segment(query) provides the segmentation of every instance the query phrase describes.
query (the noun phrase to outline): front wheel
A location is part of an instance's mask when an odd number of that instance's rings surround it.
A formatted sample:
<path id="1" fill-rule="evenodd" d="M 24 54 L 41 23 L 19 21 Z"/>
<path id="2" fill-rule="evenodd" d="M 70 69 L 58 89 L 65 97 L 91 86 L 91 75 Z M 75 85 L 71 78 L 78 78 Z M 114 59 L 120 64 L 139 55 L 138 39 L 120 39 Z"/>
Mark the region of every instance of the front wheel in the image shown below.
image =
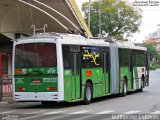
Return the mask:
<path id="1" fill-rule="evenodd" d="M 86 105 L 91 103 L 92 99 L 92 85 L 91 84 L 87 82 L 85 85 L 84 96 L 84 104 L 86 104 Z"/>

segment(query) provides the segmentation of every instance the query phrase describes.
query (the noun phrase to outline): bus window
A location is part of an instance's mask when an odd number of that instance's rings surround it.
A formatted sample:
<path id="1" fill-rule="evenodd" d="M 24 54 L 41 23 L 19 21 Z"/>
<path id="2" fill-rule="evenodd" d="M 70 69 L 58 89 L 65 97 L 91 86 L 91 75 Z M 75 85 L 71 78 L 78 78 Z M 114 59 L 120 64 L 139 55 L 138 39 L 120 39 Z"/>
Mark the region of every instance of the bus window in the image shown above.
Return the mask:
<path id="1" fill-rule="evenodd" d="M 17 45 L 15 51 L 15 67 L 18 68 L 30 68 L 47 67 L 56 67 L 57 65 L 56 49 L 56 45 L 52 43 L 28 43 L 30 44 Z"/>
<path id="2" fill-rule="evenodd" d="M 81 47 L 82 55 L 82 68 L 89 68 L 98 67 L 102 67 L 102 59 L 101 48 L 99 47 L 88 46 L 84 47 Z"/>
<path id="3" fill-rule="evenodd" d="M 119 49 L 119 60 L 120 66 L 129 66 L 129 50 L 127 49 Z"/>
<path id="4" fill-rule="evenodd" d="M 71 62 L 70 59 L 71 61 L 70 56 L 70 46 L 64 45 L 62 47 L 63 57 L 63 61 L 64 69 L 71 69 Z"/>
<path id="5" fill-rule="evenodd" d="M 143 51 L 139 51 L 137 50 L 135 51 L 134 52 L 135 64 L 133 64 L 137 67 L 141 67 L 145 66 L 146 62 L 145 53 Z"/>

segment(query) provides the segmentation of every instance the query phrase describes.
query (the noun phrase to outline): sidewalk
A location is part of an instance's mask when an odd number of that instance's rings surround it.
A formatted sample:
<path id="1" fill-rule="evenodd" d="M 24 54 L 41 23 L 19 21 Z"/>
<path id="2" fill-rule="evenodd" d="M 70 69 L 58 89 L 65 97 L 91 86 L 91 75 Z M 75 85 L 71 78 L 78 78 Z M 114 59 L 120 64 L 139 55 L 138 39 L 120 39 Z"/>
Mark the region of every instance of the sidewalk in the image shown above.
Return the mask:
<path id="1" fill-rule="evenodd" d="M 0 104 L 13 104 L 17 101 L 15 101 L 10 97 L 3 97 L 1 102 L 0 100 Z"/>
<path id="2" fill-rule="evenodd" d="M 14 100 L 13 102 L 12 93 L 8 93 L 10 94 L 4 94 L 6 95 L 2 97 L 2 101 L 0 103 L 3 103 L 1 104 L 6 103 L 12 104 L 16 102 Z"/>

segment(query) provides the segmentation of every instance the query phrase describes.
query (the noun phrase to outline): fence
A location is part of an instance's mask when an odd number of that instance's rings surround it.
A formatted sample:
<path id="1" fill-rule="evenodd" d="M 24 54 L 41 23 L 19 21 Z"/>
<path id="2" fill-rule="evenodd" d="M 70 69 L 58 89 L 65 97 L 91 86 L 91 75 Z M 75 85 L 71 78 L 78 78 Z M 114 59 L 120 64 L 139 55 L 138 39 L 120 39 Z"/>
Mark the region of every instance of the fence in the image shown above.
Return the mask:
<path id="1" fill-rule="evenodd" d="M 2 100 L 2 78 L 0 76 L 0 103 Z"/>
<path id="2" fill-rule="evenodd" d="M 1 82 L 0 85 L 0 90 L 1 88 L 0 92 L 1 96 L 0 94 L 0 101 L 4 100 L 8 100 L 11 99 L 12 95 L 12 80 L 10 76 L 6 75 L 4 76 L 2 76 L 0 82 Z"/>

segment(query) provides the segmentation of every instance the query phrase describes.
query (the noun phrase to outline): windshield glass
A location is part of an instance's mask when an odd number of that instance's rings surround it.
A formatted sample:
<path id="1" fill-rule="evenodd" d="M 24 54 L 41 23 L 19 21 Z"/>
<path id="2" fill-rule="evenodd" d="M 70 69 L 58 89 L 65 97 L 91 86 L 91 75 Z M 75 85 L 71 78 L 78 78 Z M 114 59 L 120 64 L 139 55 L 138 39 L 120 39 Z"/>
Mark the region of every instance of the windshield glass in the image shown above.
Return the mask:
<path id="1" fill-rule="evenodd" d="M 15 52 L 15 67 L 18 68 L 33 68 L 42 67 L 40 68 L 45 67 L 56 67 L 57 63 L 56 52 L 56 45 L 53 43 L 27 43 L 29 44 L 24 44 L 16 45 Z"/>

